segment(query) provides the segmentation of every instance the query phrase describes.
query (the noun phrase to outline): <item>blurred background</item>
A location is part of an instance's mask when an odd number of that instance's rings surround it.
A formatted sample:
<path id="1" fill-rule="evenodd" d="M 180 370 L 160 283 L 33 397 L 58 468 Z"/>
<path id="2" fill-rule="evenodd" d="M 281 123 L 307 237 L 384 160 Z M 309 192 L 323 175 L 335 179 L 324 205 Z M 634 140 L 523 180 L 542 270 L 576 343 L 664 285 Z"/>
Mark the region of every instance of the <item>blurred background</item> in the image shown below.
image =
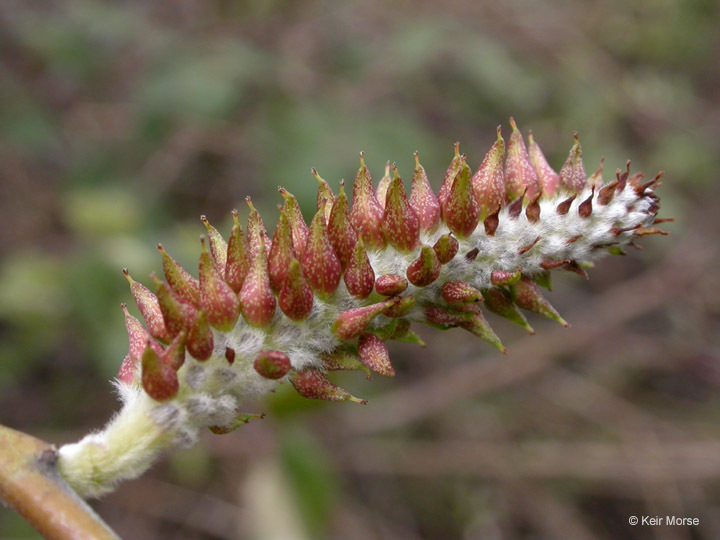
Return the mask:
<path id="1" fill-rule="evenodd" d="M 573 327 L 568 330 L 531 316 L 535 337 L 493 316 L 491 322 L 511 352 L 507 357 L 460 330 L 443 333 L 419 329 L 429 346 L 391 345 L 398 374 L 392 381 L 349 374 L 335 378 L 369 405 L 314 403 L 285 390 L 246 408 L 269 415 L 227 436 L 206 435 L 195 448 L 166 457 L 145 476 L 92 504 L 124 539 L 612 539 L 720 539 L 720 276 L 718 272 L 720 111 L 720 2 L 701 0 L 549 2 L 412 2 L 169 0 L 164 3 L 6 0 L 0 3 L 0 281 L 0 423 L 58 443 L 70 442 L 104 423 L 118 406 L 110 384 L 128 347 L 119 303 L 132 301 L 120 268 L 127 266 L 138 280 L 161 268 L 155 245 L 159 240 L 186 266 L 195 267 L 202 213 L 227 234 L 232 207 L 247 215 L 243 197 L 250 194 L 270 227 L 274 225 L 279 184 L 297 195 L 308 219 L 314 211 L 315 187 L 311 166 L 332 183 L 353 179 L 362 149 L 376 181 L 389 158 L 409 181 L 416 149 L 437 189 L 458 139 L 475 169 L 495 138 L 495 126 L 514 116 L 525 134 L 530 127 L 554 167 L 559 170 L 578 130 L 589 174 L 604 155 L 606 180 L 630 157 L 633 170 L 665 171 L 660 216 L 676 216 L 670 236 L 643 239 L 644 252 L 603 260 L 586 281 L 574 274 L 556 275 L 550 299 Z M 630 515 L 699 517 L 699 527 L 629 527 Z M 0 539 L 30 539 L 38 536 L 13 513 L 0 508 Z"/>

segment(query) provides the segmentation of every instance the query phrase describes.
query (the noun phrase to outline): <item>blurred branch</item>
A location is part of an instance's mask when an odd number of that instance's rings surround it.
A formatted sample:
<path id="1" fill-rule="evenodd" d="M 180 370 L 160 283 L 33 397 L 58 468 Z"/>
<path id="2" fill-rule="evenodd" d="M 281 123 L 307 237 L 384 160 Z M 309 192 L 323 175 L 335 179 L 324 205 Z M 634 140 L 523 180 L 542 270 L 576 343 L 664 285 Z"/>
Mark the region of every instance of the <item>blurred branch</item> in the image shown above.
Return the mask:
<path id="1" fill-rule="evenodd" d="M 110 540 L 119 538 L 65 483 L 56 469 L 57 453 L 54 447 L 38 439 L 0 425 L 0 499 L 24 518 L 48 540 Z"/>

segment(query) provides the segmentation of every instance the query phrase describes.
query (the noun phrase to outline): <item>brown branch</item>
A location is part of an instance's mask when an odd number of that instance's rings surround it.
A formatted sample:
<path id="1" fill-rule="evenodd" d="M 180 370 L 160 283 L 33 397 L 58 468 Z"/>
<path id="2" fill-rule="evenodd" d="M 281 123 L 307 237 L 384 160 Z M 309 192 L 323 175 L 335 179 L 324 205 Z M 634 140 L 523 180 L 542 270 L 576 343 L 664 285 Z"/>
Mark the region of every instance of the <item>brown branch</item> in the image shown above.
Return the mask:
<path id="1" fill-rule="evenodd" d="M 91 508 L 68 487 L 56 469 L 57 453 L 54 446 L 28 435 L 0 425 L 0 500 L 17 512 L 46 538 L 50 540 L 118 540 L 119 538 L 95 513 Z"/>

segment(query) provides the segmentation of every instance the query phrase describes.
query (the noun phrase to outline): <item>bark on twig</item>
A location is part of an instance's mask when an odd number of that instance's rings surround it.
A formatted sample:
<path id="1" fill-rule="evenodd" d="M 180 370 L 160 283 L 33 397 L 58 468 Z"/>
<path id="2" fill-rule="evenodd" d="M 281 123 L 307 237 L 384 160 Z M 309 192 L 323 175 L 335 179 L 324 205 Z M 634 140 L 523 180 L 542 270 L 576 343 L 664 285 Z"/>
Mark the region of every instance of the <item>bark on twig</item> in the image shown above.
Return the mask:
<path id="1" fill-rule="evenodd" d="M 23 517 L 48 540 L 119 540 L 118 536 L 97 516 L 93 510 L 68 487 L 56 469 L 57 453 L 54 446 L 28 435 L 0 425 L 0 500 Z"/>

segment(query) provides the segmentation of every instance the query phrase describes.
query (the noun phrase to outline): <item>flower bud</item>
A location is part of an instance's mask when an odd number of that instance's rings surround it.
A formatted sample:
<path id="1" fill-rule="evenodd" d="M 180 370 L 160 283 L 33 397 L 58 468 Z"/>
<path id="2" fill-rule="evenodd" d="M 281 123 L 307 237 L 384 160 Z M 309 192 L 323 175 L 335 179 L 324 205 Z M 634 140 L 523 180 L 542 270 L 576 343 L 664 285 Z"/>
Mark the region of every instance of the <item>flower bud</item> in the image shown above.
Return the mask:
<path id="1" fill-rule="evenodd" d="M 179 384 L 177 374 L 175 370 L 161 359 L 152 347 L 148 345 L 143 353 L 141 362 L 142 368 L 142 385 L 146 393 L 153 399 L 160 402 L 166 401 L 171 399 L 177 395 L 179 388 Z"/>
<path id="2" fill-rule="evenodd" d="M 399 251 L 408 252 L 412 251 L 418 243 L 420 228 L 419 220 L 407 200 L 403 184 L 396 168 L 393 164 L 393 178 L 388 187 L 383 218 L 383 232 L 389 244 Z"/>
<path id="3" fill-rule="evenodd" d="M 207 315 L 209 323 L 215 328 L 225 331 L 229 331 L 234 327 L 240 312 L 240 307 L 238 297 L 228 284 L 224 281 L 206 249 L 204 238 L 201 238 L 202 250 L 199 261 L 200 305 Z"/>
<path id="4" fill-rule="evenodd" d="M 282 378 L 289 372 L 292 367 L 289 357 L 285 354 L 279 351 L 271 350 L 264 350 L 259 352 L 254 362 L 253 366 L 256 372 L 265 378 L 275 380 Z"/>
<path id="5" fill-rule="evenodd" d="M 291 261 L 287 279 L 281 287 L 278 296 L 278 304 L 280 308 L 287 317 L 297 322 L 304 320 L 309 316 L 312 310 L 314 299 L 312 291 L 310 287 L 302 274 L 299 262 L 294 257 Z"/>
<path id="6" fill-rule="evenodd" d="M 386 201 L 386 195 L 388 187 L 393 177 L 390 174 L 390 161 L 386 161 L 385 170 L 384 175 L 379 182 L 376 191 L 376 197 L 381 206 L 385 209 Z"/>
<path id="7" fill-rule="evenodd" d="M 214 340 L 212 332 L 207 316 L 204 311 L 198 310 L 187 324 L 188 332 L 185 345 L 189 354 L 198 361 L 204 361 L 210 358 L 213 352 L 214 344 Z"/>
<path id="8" fill-rule="evenodd" d="M 247 322 L 253 326 L 262 327 L 267 326 L 271 321 L 275 312 L 276 300 L 270 286 L 264 242 L 257 229 L 250 240 L 250 245 L 253 246 L 253 237 L 259 249 L 253 256 L 251 267 L 245 279 L 239 295 L 241 310 L 243 316 Z"/>
<path id="9" fill-rule="evenodd" d="M 217 229 L 210 224 L 205 215 L 200 218 L 207 230 L 207 236 L 210 248 L 210 254 L 214 263 L 220 274 L 223 279 L 227 258 L 227 245 L 224 239 Z"/>
<path id="10" fill-rule="evenodd" d="M 570 151 L 567 159 L 560 171 L 560 186 L 564 189 L 572 193 L 579 193 L 584 189 L 587 179 L 584 168 L 582 157 L 582 149 L 576 132 L 574 136 L 575 140 L 574 144 Z"/>
<path id="11" fill-rule="evenodd" d="M 505 164 L 505 177 L 507 198 L 513 200 L 526 193 L 532 198 L 538 192 L 540 188 L 538 175 L 531 163 L 528 154 L 521 132 L 519 131 L 513 118 L 511 116 L 510 121 L 512 129 L 512 133 L 508 142 L 507 149 L 507 156 Z"/>
<path id="12" fill-rule="evenodd" d="M 488 323 L 482 314 L 479 309 L 472 312 L 470 320 L 459 323 L 460 327 L 470 332 L 474 335 L 496 347 L 504 354 L 507 354 L 507 350 L 503 345 L 499 338 Z"/>
<path id="13" fill-rule="evenodd" d="M 359 356 L 362 363 L 373 371 L 381 375 L 388 376 L 395 376 L 395 371 L 390 361 L 389 353 L 385 344 L 374 334 L 367 332 L 361 335 L 359 339 L 358 346 Z"/>
<path id="14" fill-rule="evenodd" d="M 460 142 L 454 142 L 454 156 L 449 165 L 446 171 L 443 183 L 438 193 L 438 201 L 441 208 L 441 215 L 444 220 L 444 209 L 455 179 L 460 167 L 462 157 L 459 150 L 460 146 Z"/>
<path id="15" fill-rule="evenodd" d="M 353 187 L 353 201 L 351 209 L 351 223 L 364 243 L 368 248 L 375 249 L 383 248 L 386 243 L 382 226 L 384 210 L 378 201 L 373 191 L 372 180 L 364 161 L 364 156 L 361 152 L 360 156 L 361 166 L 356 176 Z"/>
<path id="16" fill-rule="evenodd" d="M 194 318 L 198 310 L 192 305 L 182 302 L 178 296 L 173 292 L 167 284 L 162 282 L 153 274 L 151 274 L 151 279 L 155 283 L 158 302 L 165 325 L 170 337 L 174 338 L 187 326 L 188 322 Z"/>
<path id="17" fill-rule="evenodd" d="M 332 325 L 332 330 L 341 340 L 348 340 L 359 336 L 372 321 L 376 317 L 386 309 L 394 304 L 394 299 L 389 299 L 371 305 L 347 310 L 341 313 Z"/>
<path id="18" fill-rule="evenodd" d="M 306 246 L 300 260 L 303 274 L 311 288 L 321 297 L 328 297 L 336 290 L 342 275 L 342 270 L 340 262 L 330 242 L 328 235 L 327 225 L 322 211 L 318 211 L 312 221 L 310 227 L 310 232 Z"/>
<path id="19" fill-rule="evenodd" d="M 473 303 L 482 299 L 482 294 L 478 289 L 463 281 L 453 281 L 444 284 L 441 289 L 442 296 L 445 301 L 451 304 Z"/>
<path id="20" fill-rule="evenodd" d="M 160 243 L 157 247 L 162 256 L 164 275 L 171 289 L 185 302 L 197 306 L 199 305 L 199 281 L 177 263 L 166 251 Z"/>
<path id="21" fill-rule="evenodd" d="M 419 221 L 420 229 L 425 232 L 431 232 L 436 229 L 440 221 L 440 216 L 441 212 L 439 203 L 430 185 L 425 169 L 420 165 L 418 151 L 414 155 L 416 164 L 412 180 L 412 184 L 409 204 Z"/>
<path id="22" fill-rule="evenodd" d="M 497 139 L 487 153 L 476 173 L 472 177 L 472 183 L 476 198 L 480 208 L 480 219 L 483 219 L 497 208 L 504 206 L 506 199 L 506 193 L 503 167 L 505 150 L 505 143 L 501 133 L 501 126 L 497 127 Z"/>
<path id="23" fill-rule="evenodd" d="M 345 390 L 331 383 L 321 371 L 313 368 L 309 368 L 300 372 L 297 372 L 290 376 L 290 382 L 298 393 L 303 397 L 311 399 L 319 399 L 329 401 L 351 401 L 362 404 L 366 404 L 366 400 L 362 400 L 355 397 Z"/>
<path id="24" fill-rule="evenodd" d="M 290 263 L 295 257 L 293 246 L 292 233 L 289 223 L 284 211 L 280 211 L 279 218 L 275 230 L 272 242 L 272 245 L 268 259 L 268 269 L 270 284 L 273 290 L 277 292 L 287 280 Z"/>
<path id="25" fill-rule="evenodd" d="M 268 233 L 261 216 L 254 206 L 250 197 L 248 195 L 245 199 L 250 211 L 248 218 L 248 225 L 247 230 L 250 259 L 251 261 L 259 251 L 261 247 L 260 242 L 261 239 L 263 248 L 266 258 L 271 248 L 271 241 Z"/>
<path id="26" fill-rule="evenodd" d="M 363 299 L 370 295 L 373 289 L 375 279 L 373 270 L 361 239 L 359 239 L 354 246 L 353 253 L 344 274 L 344 282 L 350 294 L 358 298 Z"/>
<path id="27" fill-rule="evenodd" d="M 441 264 L 446 264 L 454 258 L 459 249 L 459 242 L 450 234 L 444 234 L 436 242 L 433 247 L 438 259 Z"/>
<path id="28" fill-rule="evenodd" d="M 523 314 L 518 310 L 509 294 L 503 290 L 498 288 L 492 288 L 481 291 L 485 300 L 485 306 L 491 311 L 526 329 L 531 334 L 535 333 L 533 329 L 529 324 Z"/>
<path id="29" fill-rule="evenodd" d="M 438 277 L 440 273 L 441 265 L 437 255 L 433 248 L 423 245 L 419 256 L 408 267 L 406 273 L 408 280 L 414 285 L 420 287 L 426 286 L 434 282 Z"/>
<path id="30" fill-rule="evenodd" d="M 348 200 L 345 194 L 344 185 L 341 181 L 339 194 L 333 203 L 328 224 L 328 234 L 330 242 L 339 259 L 342 270 L 346 269 L 353 255 L 353 251 L 357 240 L 357 235 L 350 221 L 350 213 Z"/>
<path id="31" fill-rule="evenodd" d="M 228 243 L 227 258 L 225 273 L 225 280 L 235 293 L 239 293 L 241 289 L 250 267 L 249 258 L 249 248 L 247 240 L 238 219 L 238 213 L 236 209 L 232 211 L 234 223 Z"/>
<path id="32" fill-rule="evenodd" d="M 329 371 L 363 371 L 367 380 L 371 379 L 370 371 L 368 367 L 361 363 L 359 357 L 344 347 L 339 347 L 330 353 L 321 356 L 321 363 L 324 370 Z"/>
<path id="33" fill-rule="evenodd" d="M 414 296 L 408 296 L 401 297 L 397 296 L 391 298 L 394 302 L 383 311 L 383 315 L 390 318 L 399 318 L 404 317 L 409 314 L 411 310 L 415 307 L 416 303 Z"/>
<path id="34" fill-rule="evenodd" d="M 559 174 L 554 171 L 547 161 L 540 147 L 534 140 L 532 131 L 529 131 L 529 136 L 528 153 L 529 159 L 533 167 L 537 174 L 540 188 L 539 192 L 546 197 L 552 197 L 555 193 L 559 184 Z"/>
<path id="35" fill-rule="evenodd" d="M 327 182 L 318 175 L 316 168 L 311 168 L 312 172 L 318 182 L 317 203 L 317 209 L 318 211 L 324 208 L 323 214 L 325 217 L 326 221 L 329 220 L 331 210 L 335 197 L 332 190 Z"/>
<path id="36" fill-rule="evenodd" d="M 424 314 L 426 322 L 434 326 L 439 327 L 444 329 L 457 326 L 461 323 L 465 322 L 469 322 L 472 317 L 472 312 L 448 308 L 444 306 L 430 305 L 425 308 Z"/>
<path id="37" fill-rule="evenodd" d="M 395 296 L 400 294 L 406 290 L 408 286 L 408 281 L 401 276 L 393 274 L 387 274 L 378 278 L 375 283 L 375 289 L 377 293 L 383 296 Z"/>
<path id="38" fill-rule="evenodd" d="M 513 299 L 518 306 L 522 308 L 539 314 L 556 321 L 565 327 L 569 326 L 568 324 L 539 292 L 537 284 L 530 278 L 523 276 L 516 284 L 512 285 L 511 290 Z"/>
<path id="39" fill-rule="evenodd" d="M 151 337 L 147 330 L 142 325 L 139 320 L 129 313 L 125 304 L 121 304 L 122 309 L 125 317 L 125 322 L 128 335 L 129 346 L 128 351 L 128 355 L 134 363 L 139 363 L 145 349 L 148 344 L 153 347 L 158 354 L 162 354 L 162 347 L 151 339 Z"/>
<path id="40" fill-rule="evenodd" d="M 160 355 L 162 361 L 176 371 L 178 371 L 185 361 L 186 330 L 181 331 Z"/>
<path id="41" fill-rule="evenodd" d="M 511 285 L 518 282 L 521 277 L 521 269 L 514 272 L 510 272 L 499 270 L 493 270 L 490 277 L 491 283 L 495 286 L 502 286 Z"/>
<path id="42" fill-rule="evenodd" d="M 445 203 L 442 209 L 443 218 L 449 229 L 458 237 L 464 238 L 470 235 L 476 228 L 480 218 L 480 207 L 476 199 L 475 192 L 472 184 L 471 171 L 466 162 L 465 157 L 461 156 L 453 182 Z"/>
<path id="43" fill-rule="evenodd" d="M 296 197 L 280 186 L 279 191 L 284 200 L 282 211 L 285 215 L 289 223 L 292 235 L 292 241 L 293 249 L 296 255 L 300 255 L 303 251 L 309 234 L 309 229 L 305 221 L 301 211 Z M 332 191 L 328 196 L 332 197 Z"/>
<path id="44" fill-rule="evenodd" d="M 173 337 L 166 326 L 163 315 L 159 303 L 158 298 L 143 285 L 133 280 L 127 269 L 123 269 L 123 273 L 130 285 L 131 292 L 142 315 L 146 322 L 150 334 L 155 338 L 164 343 L 169 343 Z"/>
<path id="45" fill-rule="evenodd" d="M 119 381 L 127 385 L 133 384 L 136 380 L 137 372 L 136 370 L 137 362 L 134 362 L 130 356 L 126 355 L 122 362 L 117 374 L 116 377 Z"/>

